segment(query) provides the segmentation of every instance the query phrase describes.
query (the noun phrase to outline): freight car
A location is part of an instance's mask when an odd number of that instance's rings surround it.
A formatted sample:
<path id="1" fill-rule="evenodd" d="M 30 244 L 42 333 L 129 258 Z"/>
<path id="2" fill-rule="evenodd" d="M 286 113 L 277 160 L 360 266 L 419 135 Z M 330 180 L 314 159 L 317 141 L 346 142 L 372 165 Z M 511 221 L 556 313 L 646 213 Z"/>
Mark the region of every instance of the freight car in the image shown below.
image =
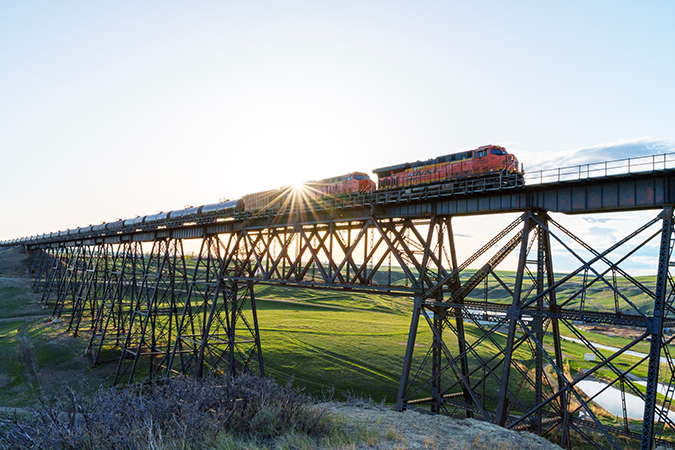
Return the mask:
<path id="1" fill-rule="evenodd" d="M 244 206 L 244 210 L 250 212 L 267 211 L 273 209 L 278 209 L 285 201 L 292 189 L 289 185 L 284 187 L 245 195 L 242 198 Z"/>
<path id="2" fill-rule="evenodd" d="M 107 236 L 137 231 L 141 231 L 147 227 L 161 227 L 183 225 L 189 223 L 194 223 L 199 220 L 231 214 L 244 212 L 244 205 L 242 200 L 230 200 L 222 202 L 194 207 L 189 207 L 185 209 L 159 213 L 111 222 L 105 222 L 97 225 L 78 228 L 27 238 L 21 243 L 33 243 L 52 240 L 56 238 L 68 237 L 74 239 L 83 239 L 91 235 L 98 236 Z"/>
<path id="3" fill-rule="evenodd" d="M 242 200 L 228 200 L 223 202 L 199 206 L 189 206 L 184 209 L 165 212 L 160 212 L 156 214 L 124 220 L 124 227 L 136 229 L 151 225 L 156 226 L 179 225 L 191 223 L 195 223 L 201 220 L 223 215 L 238 213 L 244 211 L 244 204 Z"/>
<path id="4" fill-rule="evenodd" d="M 514 155 L 507 152 L 503 147 L 494 145 L 486 145 L 473 150 L 455 153 L 427 160 L 401 164 L 380 168 L 373 171 L 378 177 L 378 189 L 383 190 L 425 184 L 438 183 L 475 178 L 484 179 L 496 187 L 522 184 L 523 178 L 523 171 Z"/>

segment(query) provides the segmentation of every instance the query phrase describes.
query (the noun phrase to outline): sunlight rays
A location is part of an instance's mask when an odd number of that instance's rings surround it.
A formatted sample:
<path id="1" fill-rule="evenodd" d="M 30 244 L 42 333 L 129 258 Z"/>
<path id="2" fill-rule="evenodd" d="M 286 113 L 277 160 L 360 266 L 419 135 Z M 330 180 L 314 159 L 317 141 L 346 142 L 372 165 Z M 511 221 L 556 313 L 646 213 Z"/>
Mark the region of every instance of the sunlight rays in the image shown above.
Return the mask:
<path id="1" fill-rule="evenodd" d="M 314 219 L 318 219 L 317 210 L 322 209 L 324 200 L 332 200 L 340 197 L 334 194 L 329 194 L 323 191 L 321 182 L 311 181 L 290 186 L 286 186 L 278 189 L 276 193 L 272 194 L 262 207 L 254 212 L 251 217 L 262 217 L 271 213 L 282 213 L 286 215 L 298 218 L 300 222 L 304 222 Z M 263 193 L 251 195 L 263 195 Z"/>

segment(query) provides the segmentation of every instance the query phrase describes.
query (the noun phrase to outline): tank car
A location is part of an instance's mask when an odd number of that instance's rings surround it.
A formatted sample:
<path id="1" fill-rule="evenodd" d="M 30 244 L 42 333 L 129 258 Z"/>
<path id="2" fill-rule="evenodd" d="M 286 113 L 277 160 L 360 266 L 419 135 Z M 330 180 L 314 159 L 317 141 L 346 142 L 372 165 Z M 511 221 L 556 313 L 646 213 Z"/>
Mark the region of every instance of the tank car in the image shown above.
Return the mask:
<path id="1" fill-rule="evenodd" d="M 113 222 L 108 222 L 105 227 L 106 231 L 117 232 L 123 228 L 124 224 L 124 220 L 120 219 Z"/>
<path id="2" fill-rule="evenodd" d="M 105 231 L 106 227 L 106 223 L 105 222 L 103 223 L 92 226 L 92 232 L 99 234 Z"/>
<path id="3" fill-rule="evenodd" d="M 498 181 L 503 180 L 509 183 L 514 183 L 522 181 L 522 171 L 516 157 L 506 151 L 504 147 L 493 145 L 486 145 L 473 150 L 455 153 L 427 160 L 401 164 L 380 168 L 373 171 L 378 177 L 378 189 L 387 189 L 424 184 L 437 183 L 479 177 L 491 177 Z M 519 175 L 515 177 L 509 177 L 513 174 Z"/>
<path id="4" fill-rule="evenodd" d="M 142 227 L 145 216 L 137 216 L 137 217 L 130 219 L 126 219 L 124 222 L 124 228 L 128 228 L 135 229 Z"/>
<path id="5" fill-rule="evenodd" d="M 168 218 L 173 221 L 178 220 L 184 222 L 196 218 L 199 211 L 200 207 L 189 207 L 182 210 L 177 210 L 169 212 Z"/>
<path id="6" fill-rule="evenodd" d="M 147 225 L 165 221 L 167 218 L 169 213 L 167 212 L 162 212 L 155 214 L 146 216 L 144 224 Z"/>
<path id="7" fill-rule="evenodd" d="M 83 227 L 79 228 L 78 231 L 80 235 L 85 235 L 91 233 L 93 227 L 90 225 L 91 226 Z"/>
<path id="8" fill-rule="evenodd" d="M 236 200 L 231 200 L 218 203 L 214 204 L 202 205 L 200 212 L 200 216 L 207 217 L 207 216 L 227 214 L 236 213 L 244 211 L 245 206 L 244 203 L 245 203 L 241 198 Z"/>

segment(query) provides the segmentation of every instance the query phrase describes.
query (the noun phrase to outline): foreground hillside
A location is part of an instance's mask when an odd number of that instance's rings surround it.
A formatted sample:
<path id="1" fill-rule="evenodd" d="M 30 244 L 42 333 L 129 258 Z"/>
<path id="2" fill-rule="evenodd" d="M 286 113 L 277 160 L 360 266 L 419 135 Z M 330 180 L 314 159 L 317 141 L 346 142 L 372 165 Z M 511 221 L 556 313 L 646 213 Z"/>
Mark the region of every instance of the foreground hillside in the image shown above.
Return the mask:
<path id="1" fill-rule="evenodd" d="M 46 400 L 37 411 L 24 410 L 0 422 L 0 449 L 100 450 L 244 449 L 250 450 L 277 449 L 363 449 L 506 449 L 521 450 L 558 448 L 542 438 L 525 433 L 511 432 L 486 423 L 411 412 L 397 413 L 386 407 L 356 399 L 346 403 L 316 403 L 300 390 L 253 374 L 245 374 L 233 379 L 222 376 L 209 376 L 200 380 L 180 377 L 158 385 L 139 385 L 118 389 L 103 389 L 88 398 L 72 392 L 67 397 Z"/>
<path id="2" fill-rule="evenodd" d="M 386 407 L 366 404 L 335 403 L 328 406 L 330 412 L 345 417 L 353 423 L 361 424 L 375 431 L 375 442 L 363 442 L 350 448 L 362 450 L 396 449 L 503 450 L 560 449 L 560 447 L 547 441 L 543 438 L 526 432 L 520 433 L 507 430 L 488 423 L 470 419 L 457 420 L 447 416 L 422 414 L 410 411 L 400 413 Z"/>

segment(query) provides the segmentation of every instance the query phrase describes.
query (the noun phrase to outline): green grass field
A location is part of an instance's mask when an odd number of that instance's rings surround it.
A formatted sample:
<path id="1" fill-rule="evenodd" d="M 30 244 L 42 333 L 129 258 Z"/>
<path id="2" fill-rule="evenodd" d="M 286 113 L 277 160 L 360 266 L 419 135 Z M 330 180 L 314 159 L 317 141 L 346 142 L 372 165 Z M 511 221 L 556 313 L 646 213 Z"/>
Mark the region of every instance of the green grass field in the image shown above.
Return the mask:
<path id="1" fill-rule="evenodd" d="M 316 394 L 333 386 L 338 392 L 362 393 L 379 400 L 383 398 L 394 401 L 397 391 L 410 321 L 411 299 L 377 294 L 354 294 L 346 292 L 287 288 L 261 285 L 256 290 L 263 356 L 267 373 L 283 382 L 292 378 Z M 29 281 L 0 286 L 1 307 L 0 312 L 0 345 L 6 348 L 6 354 L 18 353 L 17 336 L 29 335 L 39 367 L 54 370 L 69 366 L 71 358 L 80 358 L 87 343 L 87 332 L 79 338 L 67 336 L 55 337 L 65 329 L 65 324 L 45 323 L 49 312 L 38 307 L 39 296 L 29 292 Z M 25 385 L 28 380 L 17 357 L 0 360 L 1 374 L 12 379 L 10 386 Z M 596 343 L 617 347 L 625 346 L 631 339 L 599 333 L 581 331 L 587 338 Z M 591 367 L 592 363 L 583 361 L 584 346 L 564 341 L 564 352 L 576 361 L 572 366 L 577 370 Z M 418 347 L 427 348 L 431 341 L 431 333 L 423 323 L 417 338 Z M 593 302 L 611 307 L 614 301 L 613 294 L 593 296 Z M 488 287 L 491 301 L 500 298 L 503 289 L 492 282 Z M 467 333 L 476 339 L 482 334 L 475 326 L 468 324 Z M 513 283 L 514 273 L 497 272 L 506 283 Z M 4 395 L 13 402 L 24 402 L 27 394 L 15 395 Z M 649 343 L 639 343 L 633 350 L 648 353 Z M 498 343 L 503 343 L 505 338 L 502 330 L 493 336 Z M 622 364 L 632 364 L 638 358 L 626 357 Z M 562 326 L 562 335 L 573 337 L 573 333 Z M 481 289 L 476 289 L 471 297 L 478 301 Z M 481 346 L 481 351 L 494 351 L 490 344 Z M 448 343 L 451 350 L 457 346 L 451 338 Z M 89 371 L 95 376 L 98 367 Z M 576 286 L 569 286 L 565 289 L 573 291 Z M 608 357 L 612 351 L 602 351 Z M 644 375 L 638 367 L 638 376 Z M 521 358 L 528 359 L 524 352 Z"/>

